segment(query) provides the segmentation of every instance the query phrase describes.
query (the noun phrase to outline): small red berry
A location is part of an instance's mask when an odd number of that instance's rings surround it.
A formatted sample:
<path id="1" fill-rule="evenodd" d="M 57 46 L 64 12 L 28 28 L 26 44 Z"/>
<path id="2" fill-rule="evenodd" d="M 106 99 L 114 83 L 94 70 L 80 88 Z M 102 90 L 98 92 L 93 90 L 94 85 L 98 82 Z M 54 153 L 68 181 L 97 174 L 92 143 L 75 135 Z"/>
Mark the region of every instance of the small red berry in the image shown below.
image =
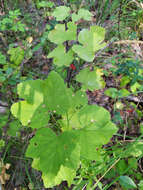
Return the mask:
<path id="1" fill-rule="evenodd" d="M 76 68 L 74 64 L 70 64 L 70 67 L 72 70 L 76 70 Z"/>
<path id="2" fill-rule="evenodd" d="M 128 109 L 127 112 L 129 113 L 133 113 L 134 111 L 133 107 L 132 109 Z"/>

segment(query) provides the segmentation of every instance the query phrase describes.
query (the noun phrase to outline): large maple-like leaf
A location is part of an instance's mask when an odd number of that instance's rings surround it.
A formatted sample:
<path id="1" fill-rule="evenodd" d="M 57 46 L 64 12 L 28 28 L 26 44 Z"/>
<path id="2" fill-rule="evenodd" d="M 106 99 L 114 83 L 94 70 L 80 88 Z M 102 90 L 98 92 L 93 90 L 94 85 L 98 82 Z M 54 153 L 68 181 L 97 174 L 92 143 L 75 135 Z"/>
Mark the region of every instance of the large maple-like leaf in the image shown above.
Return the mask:
<path id="1" fill-rule="evenodd" d="M 39 128 L 47 126 L 50 118 L 50 115 L 48 110 L 45 104 L 41 104 L 35 111 L 30 121 L 29 126 L 34 129 L 35 128 Z"/>
<path id="2" fill-rule="evenodd" d="M 47 106 L 49 110 L 54 111 L 60 114 L 67 113 L 70 105 L 69 100 L 66 89 L 67 89 L 65 83 L 64 85 L 64 81 L 60 76 L 60 75 L 53 71 L 49 74 L 49 75 L 47 79 L 45 80 L 44 95 L 44 99 L 45 103 Z"/>
<path id="3" fill-rule="evenodd" d="M 76 40 L 77 26 L 72 22 L 68 22 L 67 25 L 67 31 L 65 28 L 65 24 L 58 24 L 56 25 L 54 30 L 50 31 L 48 37 L 50 41 L 56 44 L 61 44 L 66 41 L 71 40 Z"/>
<path id="4" fill-rule="evenodd" d="M 32 117 L 36 109 L 38 108 L 39 104 L 30 104 L 25 101 L 19 101 L 21 102 L 14 103 L 11 107 L 11 111 L 13 115 L 21 121 L 22 125 L 26 126 L 27 125 L 31 122 Z"/>
<path id="5" fill-rule="evenodd" d="M 53 179 L 49 181 L 49 179 L 48 174 L 44 173 L 42 173 L 42 177 L 45 187 L 51 187 L 55 186 L 59 184 L 63 181 L 67 181 L 69 186 L 71 186 L 72 182 L 73 184 L 73 179 L 75 178 L 76 174 L 76 170 L 65 166 L 61 165 L 60 169 L 58 173 L 55 177 L 51 178 Z M 74 158 L 77 158 L 77 154 L 79 154 L 78 148 L 76 151 L 75 149 L 75 154 Z"/>
<path id="6" fill-rule="evenodd" d="M 19 84 L 18 84 L 17 88 L 17 92 L 20 98 L 26 99 L 25 100 L 29 103 L 31 104 L 35 103 L 39 104 L 43 102 L 43 88 L 44 82 L 42 80 L 38 79 L 39 80 L 29 80 L 22 82 Z"/>
<path id="7" fill-rule="evenodd" d="M 89 159 L 93 159 L 96 160 L 97 158 L 98 153 L 97 148 L 99 148 L 104 144 L 106 144 L 115 133 L 116 133 L 117 129 L 113 123 L 111 122 L 110 115 L 108 111 L 102 107 L 95 105 L 88 105 L 84 107 L 76 113 L 73 116 L 70 120 L 68 124 L 72 126 L 72 128 L 78 129 L 77 132 L 79 135 L 79 140 L 81 151 L 81 156 L 85 157 Z"/>
<path id="8" fill-rule="evenodd" d="M 86 93 L 80 90 L 76 91 L 78 92 L 73 92 L 72 89 L 68 88 L 67 90 L 67 94 L 69 98 L 69 101 L 70 105 L 68 111 L 68 113 L 64 114 L 62 114 L 62 119 L 60 121 L 61 128 L 63 131 L 68 130 L 73 128 L 71 127 L 73 126 L 69 125 L 69 122 L 70 120 L 77 111 L 80 108 L 88 104 L 88 99 Z"/>
<path id="9" fill-rule="evenodd" d="M 49 114 L 48 110 L 45 106 L 45 104 L 43 104 L 39 105 L 39 102 L 35 103 L 36 104 L 31 104 L 25 101 L 19 101 L 21 102 L 14 103 L 11 108 L 11 111 L 13 115 L 21 121 L 22 125 L 26 126 L 28 125 L 33 128 L 39 128 L 43 127 L 47 125 L 49 120 Z"/>
<path id="10" fill-rule="evenodd" d="M 74 52 L 78 54 L 78 56 L 88 62 L 92 62 L 94 60 L 94 56 L 95 52 L 104 47 L 105 47 L 106 44 L 104 43 L 102 43 L 104 39 L 105 35 L 105 29 L 101 27 L 97 26 L 92 26 L 91 25 L 90 30 L 86 29 L 81 30 L 81 31 L 78 36 L 78 40 L 81 45 L 74 45 L 72 48 Z"/>
<path id="11" fill-rule="evenodd" d="M 67 131 L 58 136 L 50 129 L 48 128 L 43 128 L 39 130 L 38 130 L 36 134 L 31 140 L 26 153 L 26 156 L 30 157 L 34 159 L 33 162 L 32 166 L 36 169 L 42 171 L 43 180 L 46 187 L 51 187 L 56 184 L 62 182 L 60 181 L 64 179 L 69 181 L 71 184 L 71 180 L 68 174 L 76 170 L 79 164 L 79 147 L 77 141 L 77 137 L 74 132 L 75 131 Z M 68 171 L 68 173 L 67 174 L 64 172 Z M 74 175 L 72 178 L 75 177 Z"/>
<path id="12" fill-rule="evenodd" d="M 114 124 L 110 121 L 106 123 L 108 124 L 102 126 L 96 125 L 96 121 L 95 124 L 90 124 L 89 126 L 85 126 L 84 128 L 79 130 L 79 135 L 80 153 L 81 157 L 92 160 L 96 160 L 100 159 L 100 151 L 97 149 L 100 149 L 102 145 L 107 144 L 110 140 L 113 135 L 117 132 L 117 129 Z"/>
<path id="13" fill-rule="evenodd" d="M 44 99 L 43 94 L 44 94 L 43 92 L 44 82 L 41 80 L 29 80 L 31 81 L 26 81 L 19 84 L 17 88 L 17 91 L 20 97 L 25 99 L 23 102 L 23 100 L 13 104 L 11 108 L 11 111 L 14 116 L 19 119 L 24 126 L 28 125 L 33 128 L 39 128 L 44 126 L 48 123 L 49 119 L 49 115 L 48 110 L 45 105 L 46 104 L 42 104 Z"/>
<path id="14" fill-rule="evenodd" d="M 67 90 L 67 94 L 69 98 L 70 102 L 70 106 L 69 110 L 75 112 L 75 109 L 80 109 L 78 108 L 84 105 L 88 104 L 88 100 L 87 96 L 85 92 L 81 90 L 79 90 L 75 92 L 73 92 L 73 90 L 69 88 Z"/>
<path id="15" fill-rule="evenodd" d="M 71 119 L 70 118 L 69 125 L 73 126 L 71 127 L 75 129 L 83 128 L 85 126 L 89 126 L 95 124 L 98 126 L 102 127 L 101 128 L 107 124 L 111 119 L 110 117 L 110 113 L 105 109 L 102 107 L 95 105 L 85 105 L 85 106 L 76 112 L 74 114 Z"/>
<path id="16" fill-rule="evenodd" d="M 52 187 L 61 183 L 62 179 L 68 181 L 69 186 L 71 185 L 77 169 L 79 165 L 80 158 L 84 157 L 84 158 L 92 160 L 100 160 L 100 150 L 103 144 L 108 143 L 111 137 L 115 134 L 117 130 L 115 126 L 111 121 L 110 115 L 108 111 L 101 107 L 96 105 L 88 105 L 86 94 L 80 90 L 74 93 L 72 89 L 68 89 L 64 83 L 64 81 L 58 73 L 52 71 L 46 80 L 42 81 L 39 80 L 22 82 L 18 86 L 18 93 L 21 98 L 25 99 L 13 104 L 11 108 L 12 114 L 21 121 L 23 125 L 27 125 L 33 128 L 39 128 L 34 137 L 30 141 L 26 154 L 29 157 L 33 158 L 32 166 L 36 169 L 41 171 L 45 187 Z M 61 123 L 62 134 L 56 135 L 48 126 L 49 114 L 52 110 L 61 116 Z M 57 123 L 60 120 L 56 120 Z"/>

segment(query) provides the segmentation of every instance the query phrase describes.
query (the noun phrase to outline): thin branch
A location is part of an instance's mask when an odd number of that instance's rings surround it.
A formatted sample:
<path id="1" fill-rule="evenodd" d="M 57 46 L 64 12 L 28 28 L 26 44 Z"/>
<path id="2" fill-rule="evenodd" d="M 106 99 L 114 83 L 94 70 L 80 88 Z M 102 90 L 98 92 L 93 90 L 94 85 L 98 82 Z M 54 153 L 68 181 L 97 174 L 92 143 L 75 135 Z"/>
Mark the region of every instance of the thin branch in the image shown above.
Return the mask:
<path id="1" fill-rule="evenodd" d="M 108 169 L 97 181 L 94 185 L 91 190 L 95 188 L 98 184 L 110 170 L 117 164 L 117 161 L 118 163 L 121 158 L 118 158 Z"/>
<path id="2" fill-rule="evenodd" d="M 119 40 L 121 41 L 112 42 L 115 44 L 135 44 L 133 43 L 138 44 L 143 44 L 143 41 L 139 40 Z"/>
<path id="3" fill-rule="evenodd" d="M 95 58 L 99 56 L 104 50 L 112 44 L 115 43 L 115 39 L 112 39 L 107 45 L 95 54 Z"/>

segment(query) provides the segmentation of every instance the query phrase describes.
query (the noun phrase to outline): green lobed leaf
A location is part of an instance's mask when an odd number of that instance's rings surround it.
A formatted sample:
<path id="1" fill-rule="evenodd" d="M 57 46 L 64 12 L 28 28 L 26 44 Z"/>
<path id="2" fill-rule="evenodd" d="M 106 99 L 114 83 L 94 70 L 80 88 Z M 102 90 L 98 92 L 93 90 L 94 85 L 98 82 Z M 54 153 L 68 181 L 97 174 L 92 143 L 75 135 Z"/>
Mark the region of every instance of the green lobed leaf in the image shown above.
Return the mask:
<path id="1" fill-rule="evenodd" d="M 61 44 L 66 41 L 71 40 L 76 40 L 77 26 L 72 22 L 68 22 L 67 25 L 67 31 L 65 28 L 65 24 L 57 24 L 54 29 L 55 30 L 51 30 L 49 33 L 48 37 L 50 41 L 56 44 Z"/>
<path id="2" fill-rule="evenodd" d="M 108 143 L 113 135 L 117 132 L 117 130 L 115 126 L 112 122 L 108 122 L 105 126 L 101 127 L 95 125 L 91 125 L 86 127 L 86 126 L 78 131 L 79 133 L 79 142 L 81 151 L 80 153 L 81 157 L 92 160 L 96 160 L 97 161 L 101 159 L 101 154 L 100 149 L 102 146 L 103 145 Z"/>
<path id="3" fill-rule="evenodd" d="M 115 126 L 111 121 L 110 115 L 108 111 L 101 107 L 96 105 L 87 105 L 88 101 L 85 92 L 79 91 L 73 93 L 72 89 L 68 89 L 64 83 L 64 81 L 58 73 L 52 71 L 44 81 L 39 80 L 31 81 L 26 81 L 18 85 L 18 93 L 20 97 L 25 99 L 12 105 L 11 110 L 12 114 L 20 120 L 23 125 L 28 125 L 34 128 L 39 128 L 36 133 L 36 134 L 30 141 L 26 154 L 26 156 L 33 158 L 32 167 L 41 171 L 45 187 L 52 187 L 61 183 L 62 180 L 67 180 L 70 187 L 76 174 L 76 171 L 79 165 L 80 157 L 92 160 L 100 160 L 100 150 L 103 144 L 108 143 L 111 137 L 115 134 L 117 130 Z M 58 137 L 53 131 L 47 127 L 49 119 L 49 111 L 53 111 L 61 115 L 61 120 L 63 132 Z"/>
<path id="4" fill-rule="evenodd" d="M 90 71 L 90 68 L 86 68 L 82 70 L 81 70 L 77 76 L 76 75 L 76 80 L 81 83 L 82 83 L 82 89 L 85 90 L 90 89 L 88 90 L 94 91 L 92 90 L 97 90 L 101 89 L 105 87 L 105 83 L 102 77 L 101 77 L 103 74 L 101 69 L 95 68 L 94 67 L 94 71 Z"/>
<path id="5" fill-rule="evenodd" d="M 12 114 L 21 121 L 21 122 L 24 126 L 29 125 L 33 128 L 39 128 L 44 126 L 48 123 L 49 119 L 49 114 L 45 104 L 42 104 L 44 100 L 43 94 L 44 94 L 43 90 L 44 86 L 44 82 L 43 81 L 38 79 L 39 80 L 32 80 L 23 82 L 19 84 L 18 83 L 17 91 L 20 97 L 25 99 L 25 101 L 20 101 L 12 105 L 11 110 Z"/>
<path id="6" fill-rule="evenodd" d="M 87 48 L 89 47 L 78 45 L 73 45 L 72 50 L 76 53 L 77 53 L 78 56 L 82 59 L 88 62 L 92 62 L 94 60 L 95 54 L 94 52 L 89 49 Z"/>
<path id="7" fill-rule="evenodd" d="M 20 98 L 21 98 L 25 99 L 28 103 L 32 104 L 36 102 L 39 104 L 43 102 L 43 90 L 44 82 L 42 80 L 38 79 L 36 80 L 29 80 L 22 82 L 21 83 L 17 85 L 17 92 Z"/>
<path id="8" fill-rule="evenodd" d="M 77 34 L 77 25 L 72 22 L 68 22 L 67 25 L 66 36 L 66 40 L 76 40 Z"/>
<path id="9" fill-rule="evenodd" d="M 87 105 L 88 103 L 88 99 L 86 93 L 83 91 L 79 90 L 75 92 L 74 92 L 70 89 L 66 89 L 69 91 L 67 92 L 70 99 L 70 110 L 71 108 L 74 112 L 76 108 L 79 109 L 79 107 L 84 106 L 82 105 Z"/>
<path id="10" fill-rule="evenodd" d="M 29 123 L 29 126 L 34 129 L 34 128 L 38 128 L 36 129 L 47 126 L 50 118 L 50 115 L 48 110 L 45 104 L 41 104 L 35 111 Z"/>
<path id="11" fill-rule="evenodd" d="M 78 12 L 78 14 L 73 13 L 72 16 L 72 20 L 73 22 L 77 22 L 78 20 L 83 19 L 89 21 L 91 21 L 93 14 L 92 16 L 92 12 L 91 14 L 88 10 L 81 8 Z"/>
<path id="12" fill-rule="evenodd" d="M 47 125 L 49 120 L 49 114 L 48 110 L 45 106 L 45 104 L 39 105 L 39 103 L 40 101 L 34 104 L 30 104 L 25 101 L 21 101 L 17 103 L 14 103 L 11 107 L 11 111 L 13 115 L 21 121 L 22 125 L 26 126 L 28 125 L 34 129 L 35 128 L 39 128 L 43 127 Z"/>
<path id="13" fill-rule="evenodd" d="M 85 106 L 76 112 L 72 117 L 70 121 L 69 121 L 71 126 L 73 127 L 71 128 L 77 129 L 82 128 L 86 126 L 89 126 L 94 124 L 100 127 L 102 127 L 106 125 L 110 120 L 110 115 L 108 111 L 102 107 L 95 105 L 85 105 Z"/>
<path id="14" fill-rule="evenodd" d="M 72 21 L 75 22 L 76 22 L 82 18 L 78 15 L 79 14 L 73 13 L 72 16 Z"/>
<path id="15" fill-rule="evenodd" d="M 48 37 L 50 41 L 57 44 L 62 44 L 65 40 L 66 42 L 65 35 L 66 35 L 65 26 L 64 24 L 57 24 L 54 29 L 55 30 L 50 31 Z"/>
<path id="16" fill-rule="evenodd" d="M 64 81 L 60 76 L 60 75 L 53 71 L 49 74 L 49 75 L 47 79 L 45 80 L 44 95 L 44 101 L 46 106 L 47 104 L 48 109 L 52 111 L 59 113 L 57 114 L 62 114 L 67 113 L 70 105 L 68 96 L 67 95 L 66 88 L 67 90 L 65 83 L 64 85 Z"/>
<path id="17" fill-rule="evenodd" d="M 80 108 L 88 104 L 88 99 L 86 93 L 80 90 L 76 91 L 78 92 L 73 92 L 69 87 L 67 90 L 67 94 L 69 98 L 69 101 L 70 105 L 68 111 L 68 115 L 67 113 L 62 115 L 62 119 L 59 122 L 62 128 L 61 127 L 62 131 L 66 131 L 68 128 L 68 130 L 73 128 L 71 127 L 73 126 L 69 125 L 70 118 L 71 119 L 73 116 L 79 109 Z"/>
<path id="18" fill-rule="evenodd" d="M 52 16 L 56 17 L 56 20 L 59 21 L 63 21 L 63 20 L 67 18 L 65 17 L 68 17 L 70 12 L 70 8 L 65 6 L 58 6 L 60 7 L 56 7 L 56 8 L 52 14 Z"/>
<path id="19" fill-rule="evenodd" d="M 64 66 L 69 66 L 73 60 L 74 59 L 72 50 L 69 50 L 66 54 L 66 51 L 64 45 L 61 44 L 59 45 L 51 52 L 49 54 L 47 57 L 48 58 L 54 58 L 53 63 L 54 61 L 54 64 L 60 67 L 66 65 Z"/>
<path id="20" fill-rule="evenodd" d="M 59 184 L 64 177 L 67 181 L 68 179 L 70 184 L 72 182 L 71 181 L 70 177 L 64 172 L 68 170 L 71 172 L 71 170 L 76 170 L 79 164 L 79 147 L 77 143 L 77 138 L 73 131 L 71 131 L 65 132 L 58 136 L 50 129 L 48 128 L 42 128 L 36 132 L 36 135 L 30 140 L 30 144 L 26 152 L 26 156 L 30 157 L 34 159 L 33 162 L 32 166 L 36 169 L 42 171 L 42 177 L 44 181 L 45 187 L 52 187 L 52 186 L 57 184 L 57 180 Z"/>
<path id="21" fill-rule="evenodd" d="M 73 182 L 74 177 L 75 179 L 76 174 L 76 170 L 74 169 L 69 168 L 65 166 L 61 165 L 60 169 L 56 177 L 52 179 L 54 180 L 50 181 L 49 181 L 48 177 L 49 176 L 43 173 L 42 176 L 42 177 L 45 187 L 52 187 L 59 184 L 63 181 L 67 181 L 69 188 Z M 76 150 L 75 153 L 77 153 Z"/>
<path id="22" fill-rule="evenodd" d="M 73 127 L 71 128 L 78 129 L 77 132 L 77 133 L 79 136 L 79 140 L 81 151 L 81 156 L 85 157 L 92 160 L 92 159 L 96 160 L 99 156 L 97 148 L 100 148 L 102 145 L 107 143 L 113 135 L 114 134 L 117 132 L 117 128 L 115 126 L 111 121 L 109 112 L 102 107 L 95 105 L 88 105 L 84 107 L 83 108 L 73 115 L 69 121 L 69 125 Z"/>
<path id="23" fill-rule="evenodd" d="M 73 45 L 72 49 L 79 57 L 88 62 L 92 62 L 94 60 L 94 56 L 95 52 L 99 50 L 100 49 L 105 47 L 106 43 L 103 43 L 103 42 L 105 35 L 105 29 L 101 27 L 97 26 L 91 26 L 89 30 L 87 29 L 85 29 L 81 30 L 78 36 L 78 41 L 83 45 Z"/>
<path id="24" fill-rule="evenodd" d="M 36 104 L 30 104 L 25 101 L 19 101 L 21 102 L 14 103 L 11 107 L 11 112 L 13 115 L 14 116 L 20 120 L 22 124 L 22 125 L 26 126 L 31 122 L 32 116 L 33 116 L 35 111 L 38 107 L 39 106 L 39 102 Z"/>

